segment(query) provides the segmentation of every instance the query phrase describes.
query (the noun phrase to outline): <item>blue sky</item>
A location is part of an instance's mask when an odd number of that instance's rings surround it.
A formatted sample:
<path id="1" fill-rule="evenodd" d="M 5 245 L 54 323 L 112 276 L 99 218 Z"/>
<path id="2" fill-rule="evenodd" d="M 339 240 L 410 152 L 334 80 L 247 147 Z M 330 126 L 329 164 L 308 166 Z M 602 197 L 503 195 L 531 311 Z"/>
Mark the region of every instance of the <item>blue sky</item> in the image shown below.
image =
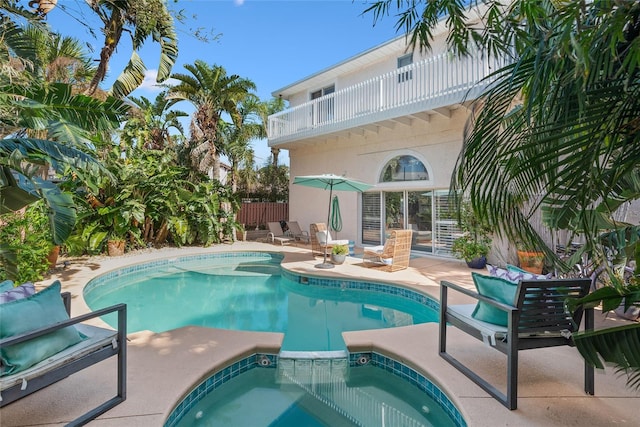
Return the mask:
<path id="1" fill-rule="evenodd" d="M 264 100 L 270 99 L 272 92 L 388 40 L 396 36 L 394 17 L 388 17 L 374 27 L 372 14 L 361 16 L 367 5 L 362 1 L 340 0 L 311 1 L 307 0 L 282 1 L 266 0 L 180 0 L 176 3 L 170 2 L 171 9 L 184 9 L 184 15 L 190 18 L 185 24 L 177 24 L 179 43 L 179 57 L 173 72 L 184 73 L 183 65 L 199 59 L 209 63 L 223 66 L 229 74 L 237 74 L 255 82 L 258 96 Z M 48 15 L 48 23 L 61 33 L 79 38 L 93 48 L 94 56 L 98 56 L 102 41 L 100 37 L 94 38 L 79 20 L 93 27 L 99 35 L 98 20 L 91 15 L 83 0 L 58 0 L 58 8 Z M 149 42 L 140 53 L 149 70 L 149 79 L 133 95 L 153 99 L 159 90 L 153 86 L 158 59 L 159 45 Z M 124 34 L 120 48 L 112 60 L 110 67 L 112 72 L 107 79 L 114 79 L 127 61 L 131 52 Z M 270 154 L 266 140 L 253 143 L 258 165 L 262 165 Z M 217 39 L 208 43 L 199 41 L 188 33 L 194 28 L 200 28 L 206 33 L 220 35 Z M 282 152 L 281 160 L 288 164 L 288 153 Z M 176 107 L 189 112 L 187 103 Z"/>

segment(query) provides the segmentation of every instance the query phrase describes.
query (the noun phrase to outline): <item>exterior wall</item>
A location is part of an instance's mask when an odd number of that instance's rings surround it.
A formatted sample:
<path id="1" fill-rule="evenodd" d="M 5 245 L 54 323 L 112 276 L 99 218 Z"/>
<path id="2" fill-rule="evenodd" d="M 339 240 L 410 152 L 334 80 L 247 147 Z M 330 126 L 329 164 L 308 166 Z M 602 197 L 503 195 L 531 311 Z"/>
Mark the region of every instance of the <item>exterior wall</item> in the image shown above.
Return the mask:
<path id="1" fill-rule="evenodd" d="M 453 100 L 452 105 L 427 107 L 420 113 L 402 110 L 398 113 L 404 117 L 374 117 L 374 113 L 355 124 L 359 128 L 322 129 L 301 139 L 277 140 L 276 144 L 289 151 L 291 181 L 297 176 L 324 174 L 344 175 L 373 185 L 372 192 L 408 190 L 412 191 L 448 189 L 452 172 L 462 145 L 463 130 L 470 111 Z M 336 91 L 374 80 L 397 70 L 397 60 L 408 53 L 405 38 L 401 37 L 350 59 L 333 67 L 274 92 L 274 96 L 283 95 L 291 109 L 308 103 L 312 92 L 334 85 Z M 327 223 L 330 203 L 329 191 L 296 185 L 290 185 L 289 219 L 297 221 L 303 229 L 309 230 L 309 224 L 316 222 Z M 428 181 L 378 183 L 383 169 L 391 159 L 401 155 L 410 155 L 422 161 L 430 175 Z M 335 192 L 339 199 L 343 228 L 336 238 L 353 240 L 358 244 L 362 243 L 359 194 L 350 192 Z M 413 51 L 413 64 L 446 53 L 446 33 L 442 25 L 430 51 Z M 300 116 L 287 118 L 288 122 L 313 127 L 314 123 L 305 123 L 310 112 L 303 112 Z M 417 81 L 441 81 L 443 76 L 429 73 L 424 75 L 413 74 Z M 444 69 L 444 74 L 458 72 L 453 64 L 451 70 Z M 457 65 L 458 69 L 472 69 L 466 65 Z M 414 99 L 408 99 L 408 104 L 414 103 Z M 359 102 L 357 98 L 350 102 Z"/>
<path id="2" fill-rule="evenodd" d="M 371 184 L 377 184 L 369 191 L 398 188 L 406 189 L 410 183 L 392 183 L 378 184 L 381 172 L 388 160 L 400 154 L 411 154 L 423 161 L 429 171 L 431 179 L 415 189 L 440 188 L 448 188 L 451 174 L 461 147 L 463 128 L 469 112 L 462 107 L 452 111 L 451 118 L 433 116 L 430 122 L 415 120 L 411 126 L 396 125 L 394 129 L 381 128 L 378 134 L 370 133 L 363 137 L 354 136 L 325 143 L 290 149 L 290 177 L 330 173 L 347 176 Z M 290 187 L 290 219 L 298 221 L 303 229 L 309 229 L 309 224 L 316 222 L 326 222 L 330 202 L 328 191 L 295 185 Z M 358 193 L 338 192 L 344 228 L 338 237 L 359 242 Z"/>

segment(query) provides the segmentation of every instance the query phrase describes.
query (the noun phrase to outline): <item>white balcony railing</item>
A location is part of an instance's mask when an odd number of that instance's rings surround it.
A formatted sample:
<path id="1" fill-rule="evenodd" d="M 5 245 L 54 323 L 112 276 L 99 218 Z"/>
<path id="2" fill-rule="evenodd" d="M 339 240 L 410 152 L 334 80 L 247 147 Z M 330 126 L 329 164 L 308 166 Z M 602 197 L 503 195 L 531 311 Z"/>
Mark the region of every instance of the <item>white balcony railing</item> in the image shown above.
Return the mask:
<path id="1" fill-rule="evenodd" d="M 421 61 L 368 80 L 269 116 L 268 123 L 268 135 L 270 142 L 282 142 L 297 138 L 314 136 L 401 116 L 444 107 L 462 102 L 466 99 L 473 99 L 491 82 L 483 79 L 504 65 L 504 61 L 489 59 L 484 55 L 479 54 L 457 59 L 451 59 L 449 54 L 445 53 L 425 59 Z"/>

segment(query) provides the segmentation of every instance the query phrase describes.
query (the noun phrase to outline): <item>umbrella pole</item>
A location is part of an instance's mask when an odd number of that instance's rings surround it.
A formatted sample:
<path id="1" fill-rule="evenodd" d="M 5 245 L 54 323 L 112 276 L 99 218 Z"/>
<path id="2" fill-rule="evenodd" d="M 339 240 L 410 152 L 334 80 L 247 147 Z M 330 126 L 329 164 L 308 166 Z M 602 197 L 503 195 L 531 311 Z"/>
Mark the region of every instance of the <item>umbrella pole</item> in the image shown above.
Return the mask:
<path id="1" fill-rule="evenodd" d="M 325 236 L 325 242 L 323 263 L 315 265 L 316 268 L 329 269 L 334 267 L 333 263 L 328 263 L 327 260 L 328 236 L 329 238 L 329 226 L 331 207 L 331 203 L 333 184 L 331 184 L 330 187 L 329 206 L 327 216 L 327 228 Z"/>

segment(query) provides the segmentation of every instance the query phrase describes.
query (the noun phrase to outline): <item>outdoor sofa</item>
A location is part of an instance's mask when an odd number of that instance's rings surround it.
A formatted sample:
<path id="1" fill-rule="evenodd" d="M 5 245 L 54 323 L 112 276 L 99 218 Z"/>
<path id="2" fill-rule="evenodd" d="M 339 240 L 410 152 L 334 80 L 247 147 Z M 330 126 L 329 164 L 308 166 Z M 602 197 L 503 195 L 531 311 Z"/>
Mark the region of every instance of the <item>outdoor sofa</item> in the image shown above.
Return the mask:
<path id="1" fill-rule="evenodd" d="M 0 375 L 0 407 L 3 407 L 86 368 L 113 356 L 117 356 L 117 367 L 116 376 L 117 388 L 115 396 L 69 423 L 68 426 L 79 426 L 87 423 L 122 402 L 126 399 L 126 304 L 119 304 L 75 317 L 70 319 L 70 304 L 71 296 L 68 292 L 60 293 L 60 284 L 57 280 L 47 288 L 29 297 L 5 303 L 0 305 L 0 352 L 1 358 Z M 117 331 L 82 323 L 112 313 L 117 316 Z M 98 387 L 88 382 L 86 387 Z M 77 401 L 77 406 L 84 405 L 83 401 Z"/>

